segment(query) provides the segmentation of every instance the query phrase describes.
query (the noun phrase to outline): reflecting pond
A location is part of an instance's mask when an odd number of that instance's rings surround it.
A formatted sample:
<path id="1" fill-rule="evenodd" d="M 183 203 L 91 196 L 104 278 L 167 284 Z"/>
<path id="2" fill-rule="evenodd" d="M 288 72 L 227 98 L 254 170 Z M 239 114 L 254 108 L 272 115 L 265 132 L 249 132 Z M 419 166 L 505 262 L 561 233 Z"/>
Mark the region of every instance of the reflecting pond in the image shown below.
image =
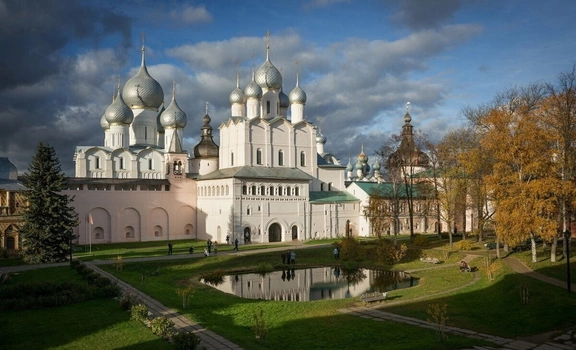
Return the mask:
<path id="1" fill-rule="evenodd" d="M 364 293 L 374 291 L 383 292 L 411 287 L 418 284 L 418 279 L 405 272 L 372 270 L 368 269 L 346 269 L 338 267 L 320 267 L 304 269 L 286 269 L 265 274 L 251 273 L 247 274 L 225 275 L 221 279 L 206 281 L 201 281 L 226 293 L 249 299 L 300 301 L 339 299 L 358 297 Z"/>

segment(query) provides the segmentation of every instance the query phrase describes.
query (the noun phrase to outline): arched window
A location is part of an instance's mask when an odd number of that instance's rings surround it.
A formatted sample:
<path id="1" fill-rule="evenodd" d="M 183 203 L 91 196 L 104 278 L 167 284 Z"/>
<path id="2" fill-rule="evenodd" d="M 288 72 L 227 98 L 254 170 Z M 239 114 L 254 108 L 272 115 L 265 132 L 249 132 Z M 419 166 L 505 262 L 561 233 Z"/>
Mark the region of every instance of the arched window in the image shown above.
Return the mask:
<path id="1" fill-rule="evenodd" d="M 307 166 L 306 165 L 306 155 L 304 151 L 302 151 L 300 155 L 300 165 L 303 167 Z"/>
<path id="2" fill-rule="evenodd" d="M 252 185 L 251 188 L 251 195 L 256 195 L 257 193 L 257 187 L 254 185 Z"/>
<path id="3" fill-rule="evenodd" d="M 257 149 L 256 156 L 256 164 L 258 165 L 262 165 L 262 151 L 261 149 Z"/>
<path id="4" fill-rule="evenodd" d="M 98 156 L 96 156 L 95 159 L 95 167 L 96 169 L 100 169 L 101 167 L 100 161 L 100 157 Z"/>
<path id="5" fill-rule="evenodd" d="M 270 196 L 273 196 L 274 194 L 274 187 L 272 186 L 269 187 L 269 191 L 268 195 Z"/>
<path id="6" fill-rule="evenodd" d="M 119 169 L 125 169 L 124 158 L 125 157 L 119 157 Z"/>
<path id="7" fill-rule="evenodd" d="M 251 208 L 249 205 L 247 208 L 247 213 L 245 214 L 250 215 L 251 215 Z"/>
<path id="8" fill-rule="evenodd" d="M 242 187 L 242 193 L 243 195 L 247 195 L 247 187 L 248 186 L 244 185 Z"/>
<path id="9" fill-rule="evenodd" d="M 153 159 L 151 158 L 149 159 L 148 160 L 148 170 L 154 170 L 154 168 Z"/>
<path id="10" fill-rule="evenodd" d="M 328 183 L 328 191 L 331 191 L 332 189 L 332 183 Z"/>
<path id="11" fill-rule="evenodd" d="M 231 152 L 230 163 L 232 167 L 234 164 L 234 154 L 235 153 Z"/>
<path id="12" fill-rule="evenodd" d="M 229 193 L 229 188 L 227 184 L 226 186 L 226 192 L 225 192 L 227 196 Z"/>
<path id="13" fill-rule="evenodd" d="M 295 190 L 295 196 L 299 196 L 300 194 L 299 187 L 295 187 L 294 192 Z"/>
<path id="14" fill-rule="evenodd" d="M 265 186 L 261 186 L 260 189 L 260 195 L 263 196 L 265 195 L 266 190 Z"/>
<path id="15" fill-rule="evenodd" d="M 291 188 L 289 185 L 286 189 L 286 196 L 291 196 Z"/>
<path id="16" fill-rule="evenodd" d="M 270 112 L 270 101 L 266 101 L 266 113 L 269 114 Z"/>
<path id="17" fill-rule="evenodd" d="M 321 183 L 321 191 L 324 191 L 324 183 Z"/>
<path id="18" fill-rule="evenodd" d="M 283 152 L 281 149 L 278 153 L 278 164 L 279 166 L 283 166 L 284 165 Z"/>
<path id="19" fill-rule="evenodd" d="M 148 132 L 147 127 L 148 126 L 145 126 L 144 131 L 144 139 L 147 140 L 147 134 L 148 136 L 147 130 Z"/>
<path id="20" fill-rule="evenodd" d="M 281 186 L 278 186 L 277 190 L 277 194 L 278 196 L 282 196 L 283 195 L 283 191 Z"/>

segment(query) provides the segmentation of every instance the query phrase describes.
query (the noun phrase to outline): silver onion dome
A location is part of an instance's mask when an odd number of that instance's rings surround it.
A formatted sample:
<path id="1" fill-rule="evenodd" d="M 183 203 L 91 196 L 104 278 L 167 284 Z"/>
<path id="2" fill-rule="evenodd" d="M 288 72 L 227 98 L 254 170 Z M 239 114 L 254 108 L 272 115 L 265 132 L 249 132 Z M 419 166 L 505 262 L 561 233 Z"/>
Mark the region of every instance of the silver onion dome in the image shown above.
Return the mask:
<path id="1" fill-rule="evenodd" d="M 289 95 L 289 99 L 290 103 L 303 104 L 305 104 L 307 99 L 306 93 L 300 88 L 299 83 L 299 74 L 297 74 L 296 79 L 296 84 L 295 88 L 291 91 Z"/>
<path id="2" fill-rule="evenodd" d="M 231 93 L 229 99 L 230 104 L 236 104 L 234 103 L 242 104 L 244 103 L 245 95 L 243 91 L 238 87 L 236 87 Z"/>
<path id="3" fill-rule="evenodd" d="M 229 100 L 230 104 L 244 104 L 245 100 L 245 96 L 244 92 L 239 86 L 239 76 L 237 72 L 237 83 L 236 87 L 231 93 L 229 97 Z"/>
<path id="4" fill-rule="evenodd" d="M 107 130 L 110 128 L 110 125 L 106 119 L 106 114 L 103 114 L 100 120 L 100 127 L 101 125 L 102 129 Z"/>
<path id="5" fill-rule="evenodd" d="M 267 59 L 257 71 L 255 78 L 256 82 L 259 86 L 263 88 L 274 89 L 280 89 L 282 85 L 282 77 L 280 71 Z"/>
<path id="6" fill-rule="evenodd" d="M 354 167 L 350 161 L 349 162 L 346 168 L 347 171 L 351 171 L 355 168 Z"/>
<path id="7" fill-rule="evenodd" d="M 105 114 L 105 119 L 110 125 L 119 124 L 123 124 L 127 125 L 131 124 L 134 119 L 134 115 L 132 111 L 123 100 L 122 96 L 118 89 L 118 94 L 116 98 L 112 104 L 106 109 Z"/>
<path id="8" fill-rule="evenodd" d="M 260 86 L 255 82 L 255 74 L 253 70 L 252 75 L 252 81 L 248 84 L 244 90 L 245 97 L 248 99 L 249 98 L 261 98 L 262 96 L 262 90 Z"/>
<path id="9" fill-rule="evenodd" d="M 162 114 L 160 120 L 161 123 L 164 128 L 184 128 L 187 124 L 187 116 L 185 112 L 180 108 L 176 101 L 175 96 L 175 91 L 173 91 L 171 103 Z"/>
<path id="10" fill-rule="evenodd" d="M 290 92 L 289 97 L 290 103 L 296 103 L 305 104 L 307 97 L 304 91 L 298 86 L 297 86 Z"/>
<path id="11" fill-rule="evenodd" d="M 290 104 L 290 102 L 288 96 L 284 93 L 282 88 L 281 87 L 279 94 L 280 109 L 281 108 L 289 108 Z"/>
<path id="12" fill-rule="evenodd" d="M 319 132 L 316 137 L 316 142 L 319 143 L 325 144 L 327 140 L 327 138 L 320 132 Z"/>
<path id="13" fill-rule="evenodd" d="M 142 49 L 142 62 L 139 71 L 135 76 L 128 80 L 124 87 L 122 94 L 127 105 L 134 108 L 153 108 L 157 110 L 161 105 L 164 99 L 164 93 L 160 84 L 154 79 L 150 75 L 147 70 L 145 62 L 144 47 Z"/>

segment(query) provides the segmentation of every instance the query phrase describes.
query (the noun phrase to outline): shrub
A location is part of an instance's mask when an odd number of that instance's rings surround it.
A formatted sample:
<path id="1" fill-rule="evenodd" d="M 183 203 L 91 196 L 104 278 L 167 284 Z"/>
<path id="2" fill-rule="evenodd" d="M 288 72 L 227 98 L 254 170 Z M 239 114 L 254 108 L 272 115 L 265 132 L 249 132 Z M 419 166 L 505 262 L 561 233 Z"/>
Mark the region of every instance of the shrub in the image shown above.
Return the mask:
<path id="1" fill-rule="evenodd" d="M 131 309 L 130 308 L 131 314 L 131 320 L 140 321 L 138 322 L 143 322 L 147 321 L 148 315 L 148 308 L 143 304 L 139 304 L 137 305 L 133 305 Z"/>
<path id="2" fill-rule="evenodd" d="M 470 241 L 466 240 L 461 240 L 455 244 L 456 249 L 459 250 L 463 250 L 468 251 L 472 250 L 472 246 Z"/>
<path id="3" fill-rule="evenodd" d="M 159 316 L 150 321 L 149 325 L 152 333 L 158 336 L 165 338 L 169 337 L 174 333 L 173 328 L 174 324 L 171 320 L 164 316 Z"/>
<path id="4" fill-rule="evenodd" d="M 383 244 L 378 247 L 377 254 L 378 260 L 385 263 L 389 264 L 393 264 L 397 263 L 402 260 L 402 259 L 406 254 L 408 250 L 407 245 L 403 243 L 399 247 L 383 242 Z"/>
<path id="5" fill-rule="evenodd" d="M 121 289 L 117 285 L 113 284 L 102 287 L 98 289 L 98 295 L 104 298 L 115 298 L 121 295 Z"/>
<path id="6" fill-rule="evenodd" d="M 127 311 L 131 310 L 132 306 L 139 304 L 140 302 L 137 297 L 130 293 L 125 293 L 118 299 L 120 308 L 126 311 Z"/>
<path id="7" fill-rule="evenodd" d="M 256 268 L 256 273 L 260 274 L 260 275 L 264 276 L 269 273 L 274 271 L 274 269 L 272 265 L 270 263 L 266 262 L 261 262 Z"/>
<path id="8" fill-rule="evenodd" d="M 363 257 L 363 251 L 358 242 L 354 237 L 350 237 L 342 240 L 341 246 L 340 259 L 344 261 L 362 261 Z"/>
<path id="9" fill-rule="evenodd" d="M 411 261 L 414 260 L 419 260 L 424 254 L 422 250 L 418 248 L 411 248 L 407 250 L 406 253 L 403 258 L 405 260 Z"/>
<path id="10" fill-rule="evenodd" d="M 413 244 L 416 246 L 428 246 L 429 244 L 428 239 L 427 237 L 423 235 L 418 234 L 414 236 Z"/>
<path id="11" fill-rule="evenodd" d="M 259 311 L 255 311 L 253 315 L 253 323 L 252 330 L 254 331 L 256 339 L 260 340 L 265 338 L 267 334 L 268 329 L 267 328 L 266 322 L 264 318 L 264 312 L 261 308 Z"/>
<path id="12" fill-rule="evenodd" d="M 195 333 L 191 332 L 187 332 L 185 333 L 177 333 L 172 336 L 172 340 L 173 348 L 177 350 L 194 350 L 198 349 L 198 347 L 201 341 L 199 337 Z"/>

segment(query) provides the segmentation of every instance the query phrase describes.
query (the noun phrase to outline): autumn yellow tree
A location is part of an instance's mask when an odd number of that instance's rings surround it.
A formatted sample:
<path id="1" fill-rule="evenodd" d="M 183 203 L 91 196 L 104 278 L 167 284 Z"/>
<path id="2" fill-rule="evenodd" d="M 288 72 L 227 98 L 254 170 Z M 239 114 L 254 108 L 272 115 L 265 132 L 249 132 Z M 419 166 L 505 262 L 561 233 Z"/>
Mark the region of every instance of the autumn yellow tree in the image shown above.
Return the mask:
<path id="1" fill-rule="evenodd" d="M 576 124 L 576 66 L 573 66 L 571 71 L 559 75 L 555 83 L 546 84 L 547 97 L 543 102 L 537 112 L 537 117 L 549 130 L 552 135 L 552 146 L 554 150 L 554 171 L 561 184 L 561 188 L 556 194 L 559 205 L 559 231 L 565 231 L 570 229 L 570 213 L 574 213 L 576 206 Z M 551 261 L 556 262 L 557 236 L 553 236 L 551 250 Z"/>
<path id="2" fill-rule="evenodd" d="M 558 202 L 555 194 L 560 190 L 561 184 L 552 171 L 554 159 L 553 140 L 552 134 L 536 116 L 534 107 L 521 104 L 513 110 L 498 108 L 493 109 L 481 122 L 486 128 L 486 132 L 479 143 L 494 156 L 493 172 L 485 177 L 489 188 L 494 195 L 496 210 L 496 233 L 503 242 L 514 245 L 529 238 L 532 243 L 532 260 L 536 262 L 536 251 L 535 238 L 539 236 L 545 239 L 552 239 L 557 233 L 557 214 Z"/>

